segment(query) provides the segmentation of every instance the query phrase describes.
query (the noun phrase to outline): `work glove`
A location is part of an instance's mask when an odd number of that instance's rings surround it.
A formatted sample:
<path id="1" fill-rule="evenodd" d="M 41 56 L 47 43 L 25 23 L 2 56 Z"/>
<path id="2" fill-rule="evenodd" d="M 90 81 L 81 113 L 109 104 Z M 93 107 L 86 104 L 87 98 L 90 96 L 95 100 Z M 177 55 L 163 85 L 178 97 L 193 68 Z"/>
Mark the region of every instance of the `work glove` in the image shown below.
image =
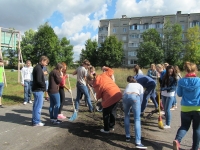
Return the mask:
<path id="1" fill-rule="evenodd" d="M 72 90 L 70 89 L 67 91 L 71 94 L 72 94 Z"/>

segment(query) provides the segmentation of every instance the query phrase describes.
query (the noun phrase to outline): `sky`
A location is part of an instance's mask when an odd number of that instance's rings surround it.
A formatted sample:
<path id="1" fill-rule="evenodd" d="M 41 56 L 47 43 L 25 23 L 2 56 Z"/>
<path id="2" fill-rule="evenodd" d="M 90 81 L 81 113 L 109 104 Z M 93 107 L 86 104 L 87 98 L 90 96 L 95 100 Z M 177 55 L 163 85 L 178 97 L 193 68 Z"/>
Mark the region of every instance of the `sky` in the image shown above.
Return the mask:
<path id="1" fill-rule="evenodd" d="M 177 11 L 182 11 L 182 13 L 200 13 L 200 0 L 0 0 L 0 27 L 9 28 L 14 28 L 17 30 L 21 31 L 22 35 L 26 31 L 30 29 L 37 31 L 38 27 L 46 22 L 50 24 L 59 38 L 65 37 L 70 40 L 70 44 L 74 46 L 73 50 L 74 52 L 74 61 L 79 60 L 79 56 L 81 51 L 85 44 L 86 40 L 90 39 L 94 40 L 94 39 L 98 40 L 98 30 L 99 20 L 104 19 L 121 18 L 122 15 L 126 15 L 128 17 L 151 16 L 159 15 L 176 14 Z"/>

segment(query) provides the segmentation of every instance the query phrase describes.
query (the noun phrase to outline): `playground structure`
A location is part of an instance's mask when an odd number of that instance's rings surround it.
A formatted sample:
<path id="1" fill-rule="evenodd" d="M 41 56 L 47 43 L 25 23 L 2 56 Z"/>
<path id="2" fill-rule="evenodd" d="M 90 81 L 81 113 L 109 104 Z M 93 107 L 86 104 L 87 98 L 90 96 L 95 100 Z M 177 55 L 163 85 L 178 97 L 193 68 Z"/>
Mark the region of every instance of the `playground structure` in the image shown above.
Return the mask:
<path id="1" fill-rule="evenodd" d="M 0 37 L 0 56 L 3 60 L 3 57 L 2 52 L 9 50 L 7 49 L 11 49 L 19 52 L 17 52 L 18 60 L 18 84 L 20 81 L 20 62 L 24 63 L 23 62 L 21 51 L 20 44 L 21 36 L 20 31 L 12 29 L 11 29 L 0 27 L 0 34 L 1 32 Z M 5 85 L 7 85 L 6 82 L 6 78 L 5 81 Z"/>

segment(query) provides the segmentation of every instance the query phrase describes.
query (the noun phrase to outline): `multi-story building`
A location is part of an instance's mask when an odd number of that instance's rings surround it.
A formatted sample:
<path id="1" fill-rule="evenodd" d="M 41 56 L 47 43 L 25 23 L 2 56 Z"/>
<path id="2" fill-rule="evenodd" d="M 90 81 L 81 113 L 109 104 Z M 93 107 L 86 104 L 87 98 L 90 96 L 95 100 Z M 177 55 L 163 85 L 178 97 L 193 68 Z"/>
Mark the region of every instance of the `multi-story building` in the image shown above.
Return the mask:
<path id="1" fill-rule="evenodd" d="M 161 38 L 162 36 L 163 38 L 163 28 L 164 24 L 168 19 L 172 24 L 176 23 L 180 24 L 183 32 L 182 35 L 183 42 L 185 39 L 185 34 L 187 31 L 187 29 L 196 25 L 200 25 L 200 13 L 181 14 L 181 11 L 177 11 L 177 13 L 176 14 L 168 15 L 150 16 L 138 17 L 133 17 L 129 18 L 125 15 L 122 15 L 122 18 L 110 19 L 100 20 L 98 35 L 98 42 L 99 46 L 104 41 L 107 36 L 115 35 L 118 39 L 119 40 L 123 41 L 123 46 L 125 58 L 123 62 L 123 66 L 128 66 L 128 67 L 132 66 L 137 63 L 137 57 L 136 57 L 139 44 L 139 43 L 143 41 L 142 37 L 142 33 L 147 30 L 151 28 L 155 28 L 159 33 Z"/>

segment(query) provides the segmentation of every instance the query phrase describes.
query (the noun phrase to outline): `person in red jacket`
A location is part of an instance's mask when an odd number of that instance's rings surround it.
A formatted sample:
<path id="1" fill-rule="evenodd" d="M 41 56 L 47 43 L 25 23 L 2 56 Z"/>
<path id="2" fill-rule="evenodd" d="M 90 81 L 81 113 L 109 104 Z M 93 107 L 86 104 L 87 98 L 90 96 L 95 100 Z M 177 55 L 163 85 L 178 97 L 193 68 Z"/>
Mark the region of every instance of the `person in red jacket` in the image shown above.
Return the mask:
<path id="1" fill-rule="evenodd" d="M 109 75 L 108 77 L 109 71 L 113 72 L 113 70 L 109 68 L 107 68 L 107 73 L 103 73 L 99 75 L 88 75 L 87 78 L 88 83 L 92 85 L 96 93 L 96 96 L 97 100 L 100 99 L 102 99 L 103 115 L 104 129 L 99 130 L 104 133 L 109 133 L 110 130 L 114 130 L 117 104 L 121 99 L 122 98 L 122 94 L 119 88 L 113 80 L 112 80 Z"/>

